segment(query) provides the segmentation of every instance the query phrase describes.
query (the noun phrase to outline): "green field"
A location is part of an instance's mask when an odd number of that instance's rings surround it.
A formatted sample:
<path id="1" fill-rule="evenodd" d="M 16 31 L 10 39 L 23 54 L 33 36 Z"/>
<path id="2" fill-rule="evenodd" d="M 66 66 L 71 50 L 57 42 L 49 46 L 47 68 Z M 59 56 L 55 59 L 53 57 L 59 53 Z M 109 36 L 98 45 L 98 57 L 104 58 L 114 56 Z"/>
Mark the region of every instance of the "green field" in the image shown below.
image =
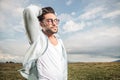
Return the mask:
<path id="1" fill-rule="evenodd" d="M 120 80 L 120 63 L 118 62 L 112 62 L 110 63 L 69 63 L 68 68 L 68 80 Z M 17 70 L 21 68 L 22 66 L 21 64 L 17 63 L 0 63 L 0 80 L 25 80 L 19 73 Z"/>

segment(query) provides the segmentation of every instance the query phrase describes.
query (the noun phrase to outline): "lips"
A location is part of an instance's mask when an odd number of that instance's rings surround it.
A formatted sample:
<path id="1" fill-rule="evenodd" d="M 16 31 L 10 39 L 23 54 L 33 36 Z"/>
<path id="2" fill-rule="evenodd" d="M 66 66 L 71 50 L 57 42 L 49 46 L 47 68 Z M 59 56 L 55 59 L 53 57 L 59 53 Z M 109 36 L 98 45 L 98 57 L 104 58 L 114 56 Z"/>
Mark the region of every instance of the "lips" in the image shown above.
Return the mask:
<path id="1" fill-rule="evenodd" d="M 49 27 L 54 30 L 57 30 L 58 28 L 58 26 L 56 26 L 50 25 Z"/>
<path id="2" fill-rule="evenodd" d="M 50 27 L 53 29 L 57 29 L 57 27 Z"/>

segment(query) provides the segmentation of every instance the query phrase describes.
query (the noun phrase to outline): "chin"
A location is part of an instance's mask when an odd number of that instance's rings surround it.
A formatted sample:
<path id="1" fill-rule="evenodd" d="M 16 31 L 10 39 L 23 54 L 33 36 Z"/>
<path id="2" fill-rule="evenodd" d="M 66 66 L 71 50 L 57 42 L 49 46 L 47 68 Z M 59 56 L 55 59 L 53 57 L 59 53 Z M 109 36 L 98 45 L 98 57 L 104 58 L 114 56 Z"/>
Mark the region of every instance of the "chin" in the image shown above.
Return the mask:
<path id="1" fill-rule="evenodd" d="M 45 31 L 50 34 L 54 34 L 58 32 L 58 29 L 53 29 Z"/>
<path id="2" fill-rule="evenodd" d="M 57 33 L 59 31 L 55 31 L 52 33 Z"/>
<path id="3" fill-rule="evenodd" d="M 58 30 L 54 30 L 51 32 L 56 33 L 58 32 Z"/>

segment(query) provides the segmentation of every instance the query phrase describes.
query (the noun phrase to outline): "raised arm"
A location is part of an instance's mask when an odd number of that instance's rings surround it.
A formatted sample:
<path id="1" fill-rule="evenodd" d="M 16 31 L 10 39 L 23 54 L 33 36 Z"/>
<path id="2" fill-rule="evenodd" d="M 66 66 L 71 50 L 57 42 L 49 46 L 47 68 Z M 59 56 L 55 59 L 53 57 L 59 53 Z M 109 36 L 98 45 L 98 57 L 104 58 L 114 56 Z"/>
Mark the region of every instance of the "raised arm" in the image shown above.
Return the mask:
<path id="1" fill-rule="evenodd" d="M 37 16 L 38 16 L 40 11 L 40 7 L 34 5 L 30 5 L 30 6 L 24 9 L 23 14 L 25 27 L 27 36 L 28 36 L 29 42 L 31 44 L 36 40 L 39 34 L 40 28 L 41 30 L 38 19 L 37 20 Z"/>

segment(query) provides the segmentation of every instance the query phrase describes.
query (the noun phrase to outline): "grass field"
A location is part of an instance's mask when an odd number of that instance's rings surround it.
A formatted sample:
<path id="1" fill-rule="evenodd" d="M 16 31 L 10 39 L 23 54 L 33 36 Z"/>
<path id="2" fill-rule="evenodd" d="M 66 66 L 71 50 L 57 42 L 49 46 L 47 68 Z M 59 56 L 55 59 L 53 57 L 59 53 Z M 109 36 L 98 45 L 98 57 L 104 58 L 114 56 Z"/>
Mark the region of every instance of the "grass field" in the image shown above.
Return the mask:
<path id="1" fill-rule="evenodd" d="M 120 80 L 120 63 L 118 62 L 112 62 L 110 63 L 69 63 L 68 70 L 68 80 Z M 26 80 L 16 71 L 22 67 L 22 65 L 18 63 L 0 63 L 0 80 Z"/>

